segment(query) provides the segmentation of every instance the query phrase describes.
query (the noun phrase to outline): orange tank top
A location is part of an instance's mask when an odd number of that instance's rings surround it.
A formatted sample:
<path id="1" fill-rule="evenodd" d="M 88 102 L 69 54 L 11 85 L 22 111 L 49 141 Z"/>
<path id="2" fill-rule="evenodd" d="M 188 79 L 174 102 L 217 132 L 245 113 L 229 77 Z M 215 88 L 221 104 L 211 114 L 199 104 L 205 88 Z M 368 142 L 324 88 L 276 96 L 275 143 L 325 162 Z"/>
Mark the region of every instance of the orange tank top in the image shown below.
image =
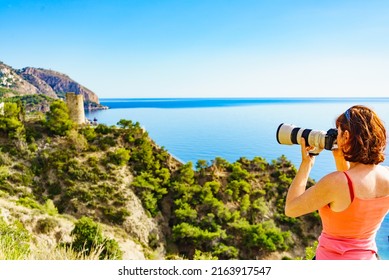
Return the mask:
<path id="1" fill-rule="evenodd" d="M 335 212 L 327 205 L 319 209 L 319 214 L 322 220 L 323 233 L 336 237 L 358 239 L 367 239 L 374 238 L 383 220 L 389 209 L 389 196 L 369 199 L 362 199 L 354 196 L 354 191 L 352 182 L 346 172 L 343 173 L 347 176 L 350 193 L 352 201 L 348 208 L 340 212 Z"/>

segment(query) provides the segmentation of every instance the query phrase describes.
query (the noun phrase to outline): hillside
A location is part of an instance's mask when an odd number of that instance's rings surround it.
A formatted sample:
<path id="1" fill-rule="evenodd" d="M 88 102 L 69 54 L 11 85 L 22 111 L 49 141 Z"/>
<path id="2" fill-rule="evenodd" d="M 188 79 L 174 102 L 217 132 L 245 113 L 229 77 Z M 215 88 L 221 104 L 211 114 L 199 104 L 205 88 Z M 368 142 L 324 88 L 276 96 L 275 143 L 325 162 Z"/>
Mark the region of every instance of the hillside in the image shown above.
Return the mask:
<path id="1" fill-rule="evenodd" d="M 23 243 L 28 245 L 28 254 L 24 253 L 18 258 L 57 259 L 69 258 L 60 251 L 64 244 L 77 244 L 76 227 L 84 227 L 101 230 L 100 234 L 109 240 L 111 250 L 117 246 L 122 253 L 111 258 L 140 259 L 202 259 L 206 258 L 229 259 L 274 259 L 303 257 L 305 248 L 312 245 L 320 231 L 320 223 L 316 213 L 299 218 L 288 218 L 283 213 L 286 192 L 297 169 L 283 156 L 269 164 L 259 156 L 251 160 L 243 158 L 232 164 L 219 157 L 210 163 L 203 160 L 193 163 L 182 164 L 151 140 L 139 124 L 123 119 L 114 128 L 103 125 L 78 127 L 70 121 L 65 103 L 61 101 L 53 101 L 49 112 L 25 114 L 21 103 L 5 103 L 5 115 L 0 117 L 0 229 L 3 233 L 0 239 L 0 251 L 8 232 L 18 232 L 20 236 L 27 236 Z M 15 258 L 10 254 L 0 253 L 0 258 Z M 42 255 L 42 248 L 52 248 Z"/>
<path id="2" fill-rule="evenodd" d="M 100 107 L 98 96 L 93 92 L 64 74 L 56 71 L 39 68 L 30 67 L 26 67 L 22 69 L 13 69 L 12 67 L 5 64 L 0 61 L 0 97 L 13 97 L 13 96 L 37 94 L 46 96 L 54 99 L 63 98 L 66 92 L 73 92 L 84 96 L 85 103 L 85 107 L 91 109 L 96 109 Z"/>

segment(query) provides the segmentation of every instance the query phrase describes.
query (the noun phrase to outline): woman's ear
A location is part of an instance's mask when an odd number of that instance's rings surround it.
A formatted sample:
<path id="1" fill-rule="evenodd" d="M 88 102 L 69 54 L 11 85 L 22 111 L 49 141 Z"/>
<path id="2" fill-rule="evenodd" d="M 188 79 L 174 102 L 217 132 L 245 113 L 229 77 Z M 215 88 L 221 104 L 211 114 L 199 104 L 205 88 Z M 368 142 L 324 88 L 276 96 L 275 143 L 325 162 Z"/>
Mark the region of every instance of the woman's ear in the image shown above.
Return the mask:
<path id="1" fill-rule="evenodd" d="M 350 138 L 350 134 L 348 130 L 345 130 L 343 133 L 343 137 L 346 143 L 347 142 L 348 142 Z"/>

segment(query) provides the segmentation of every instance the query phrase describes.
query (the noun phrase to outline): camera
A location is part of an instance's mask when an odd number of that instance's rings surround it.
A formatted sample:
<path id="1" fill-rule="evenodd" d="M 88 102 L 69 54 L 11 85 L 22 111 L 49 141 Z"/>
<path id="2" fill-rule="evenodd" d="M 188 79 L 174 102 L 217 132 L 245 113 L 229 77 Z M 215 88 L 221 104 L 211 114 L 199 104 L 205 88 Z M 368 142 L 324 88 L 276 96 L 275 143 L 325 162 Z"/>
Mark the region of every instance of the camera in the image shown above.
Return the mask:
<path id="1" fill-rule="evenodd" d="M 301 144 L 301 138 L 303 137 L 305 140 L 306 146 L 311 146 L 315 148 L 309 153 L 312 155 L 318 155 L 323 149 L 330 150 L 337 148 L 336 140 L 338 132 L 336 128 L 330 128 L 327 132 L 319 130 L 305 129 L 295 126 L 296 125 L 282 123 L 279 126 L 276 133 L 276 138 L 279 144 L 291 145 L 296 144 Z"/>

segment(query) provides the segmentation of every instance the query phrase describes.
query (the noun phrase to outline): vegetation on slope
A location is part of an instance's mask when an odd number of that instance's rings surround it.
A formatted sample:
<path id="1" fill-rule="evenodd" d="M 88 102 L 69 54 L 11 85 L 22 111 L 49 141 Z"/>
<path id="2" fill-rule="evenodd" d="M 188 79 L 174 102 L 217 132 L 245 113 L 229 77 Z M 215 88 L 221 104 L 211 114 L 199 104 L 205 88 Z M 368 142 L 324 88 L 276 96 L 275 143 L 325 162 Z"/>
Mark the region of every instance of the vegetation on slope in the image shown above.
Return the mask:
<path id="1" fill-rule="evenodd" d="M 67 108 L 63 101 L 52 101 L 49 113 L 26 113 L 22 102 L 6 102 L 4 115 L 0 116 L 0 195 L 22 206 L 43 212 L 46 216 L 39 219 L 33 231 L 48 234 L 56 229 L 56 217 L 70 217 L 73 228 L 66 243 L 59 237 L 53 250 L 68 250 L 81 253 L 84 259 L 95 248 L 101 248 L 97 258 L 121 259 L 123 251 L 116 239 L 103 236 L 100 226 L 109 227 L 128 236 L 142 246 L 146 258 L 228 259 L 293 258 L 304 255 L 305 247 L 312 245 L 320 229 L 319 219 L 315 213 L 299 218 L 288 218 L 283 214 L 286 191 L 296 173 L 294 166 L 283 156 L 269 163 L 259 157 L 250 160 L 243 157 L 232 164 L 219 157 L 210 162 L 198 160 L 194 166 L 192 162 L 184 164 L 177 161 L 163 148 L 154 143 L 140 125 L 129 120 L 120 120 L 117 125 L 111 127 L 104 125 L 78 127 L 70 120 Z M 154 223 L 155 227 L 134 223 L 134 217 L 139 215 L 132 206 L 139 199 L 150 224 Z M 15 226 L 1 221 L 0 230 L 4 233 L 15 230 Z M 18 229 L 28 228 L 26 224 L 17 220 Z M 33 239 L 22 239 L 23 244 L 34 243 Z M 77 226 L 84 226 L 84 230 L 76 231 Z M 22 251 L 22 258 L 27 258 L 28 254 Z M 0 252 L 4 250 L 0 239 Z"/>

